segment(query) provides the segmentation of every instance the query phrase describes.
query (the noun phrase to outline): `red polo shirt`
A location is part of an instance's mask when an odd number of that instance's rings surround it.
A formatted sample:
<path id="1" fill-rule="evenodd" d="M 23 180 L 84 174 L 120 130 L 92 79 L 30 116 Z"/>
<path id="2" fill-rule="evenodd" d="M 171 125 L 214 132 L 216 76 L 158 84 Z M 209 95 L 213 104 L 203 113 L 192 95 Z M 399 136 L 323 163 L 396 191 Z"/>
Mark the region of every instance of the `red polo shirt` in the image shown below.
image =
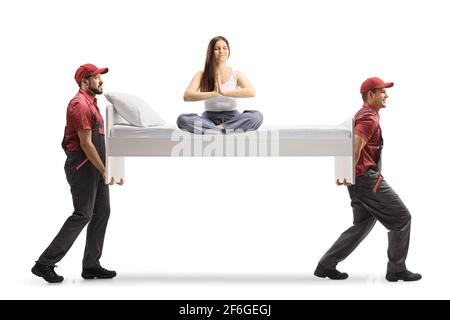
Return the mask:
<path id="1" fill-rule="evenodd" d="M 66 121 L 65 140 L 67 151 L 73 152 L 80 150 L 80 141 L 77 132 L 84 129 L 94 129 L 95 125 L 95 116 L 99 124 L 103 125 L 103 119 L 97 105 L 97 99 L 91 96 L 84 91 L 80 89 L 74 98 L 70 102 L 67 108 Z M 104 134 L 103 129 L 99 133 Z"/>
<path id="2" fill-rule="evenodd" d="M 361 152 L 359 160 L 356 166 L 356 176 L 364 175 L 370 168 L 376 167 L 379 155 L 379 151 L 381 146 L 382 138 L 380 124 L 379 125 L 380 118 L 378 112 L 366 102 L 361 109 L 355 114 L 355 134 L 365 139 L 367 143 Z"/>

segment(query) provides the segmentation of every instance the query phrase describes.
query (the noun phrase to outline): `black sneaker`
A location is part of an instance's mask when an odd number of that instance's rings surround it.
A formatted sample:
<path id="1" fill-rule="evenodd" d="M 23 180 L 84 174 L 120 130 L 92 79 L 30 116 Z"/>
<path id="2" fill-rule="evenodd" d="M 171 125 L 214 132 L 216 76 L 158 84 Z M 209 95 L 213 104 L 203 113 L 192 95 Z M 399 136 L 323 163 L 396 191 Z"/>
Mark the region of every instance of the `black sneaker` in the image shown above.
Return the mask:
<path id="1" fill-rule="evenodd" d="M 319 264 L 318 265 L 315 271 L 314 270 L 314 275 L 321 278 L 325 278 L 328 277 L 329 279 L 336 280 L 343 280 L 348 278 L 348 274 L 339 271 L 335 268 L 331 269 L 328 269 Z"/>
<path id="2" fill-rule="evenodd" d="M 100 266 L 101 267 L 95 268 L 83 268 L 82 275 L 81 273 L 82 278 L 87 279 L 96 279 L 94 278 L 103 279 L 110 279 L 116 277 L 116 273 L 117 272 L 108 270 Z"/>
<path id="3" fill-rule="evenodd" d="M 50 283 L 59 283 L 63 281 L 65 279 L 57 274 L 56 274 L 54 270 L 55 266 L 48 266 L 37 262 L 31 270 L 32 273 L 39 277 L 41 277 L 45 280 Z"/>
<path id="4" fill-rule="evenodd" d="M 395 273 L 387 272 L 386 276 L 386 280 L 390 282 L 396 282 L 400 280 L 407 281 L 417 281 L 421 279 L 422 278 L 421 274 L 417 273 L 414 273 L 408 270 L 404 270 L 406 271 Z"/>

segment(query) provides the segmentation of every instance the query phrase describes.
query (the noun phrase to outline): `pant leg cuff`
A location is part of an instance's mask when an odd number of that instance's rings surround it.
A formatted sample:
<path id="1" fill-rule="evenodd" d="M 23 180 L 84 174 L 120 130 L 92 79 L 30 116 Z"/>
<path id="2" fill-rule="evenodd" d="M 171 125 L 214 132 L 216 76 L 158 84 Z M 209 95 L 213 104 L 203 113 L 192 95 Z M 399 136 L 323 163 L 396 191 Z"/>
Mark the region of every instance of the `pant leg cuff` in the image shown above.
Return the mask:
<path id="1" fill-rule="evenodd" d="M 404 264 L 396 264 L 388 263 L 387 270 L 387 272 L 392 273 L 397 273 L 402 272 L 407 270 L 406 265 Z"/>

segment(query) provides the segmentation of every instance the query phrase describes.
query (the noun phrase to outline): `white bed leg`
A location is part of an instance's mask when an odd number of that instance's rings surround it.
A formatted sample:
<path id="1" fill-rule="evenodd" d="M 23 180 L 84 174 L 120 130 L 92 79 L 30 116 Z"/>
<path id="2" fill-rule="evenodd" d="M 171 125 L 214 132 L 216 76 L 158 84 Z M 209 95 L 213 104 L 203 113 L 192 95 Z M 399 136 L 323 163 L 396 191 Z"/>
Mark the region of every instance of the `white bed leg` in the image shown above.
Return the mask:
<path id="1" fill-rule="evenodd" d="M 354 184 L 355 182 L 354 167 L 353 157 L 349 156 L 346 156 L 342 157 L 336 156 L 335 159 L 335 179 L 341 183 L 349 183 Z"/>
<path id="2" fill-rule="evenodd" d="M 121 179 L 124 179 L 124 162 L 125 158 L 123 157 L 114 157 L 108 156 L 106 160 L 106 166 L 107 180 L 110 181 L 113 177 L 115 182 L 120 182 Z"/>
<path id="3" fill-rule="evenodd" d="M 348 147 L 347 145 L 345 156 L 335 156 L 335 181 L 346 184 L 348 183 L 355 184 L 355 170 L 354 147 L 354 119 L 349 117 L 345 122 L 341 124 L 349 129 L 351 133 L 351 136 L 348 142 Z"/>

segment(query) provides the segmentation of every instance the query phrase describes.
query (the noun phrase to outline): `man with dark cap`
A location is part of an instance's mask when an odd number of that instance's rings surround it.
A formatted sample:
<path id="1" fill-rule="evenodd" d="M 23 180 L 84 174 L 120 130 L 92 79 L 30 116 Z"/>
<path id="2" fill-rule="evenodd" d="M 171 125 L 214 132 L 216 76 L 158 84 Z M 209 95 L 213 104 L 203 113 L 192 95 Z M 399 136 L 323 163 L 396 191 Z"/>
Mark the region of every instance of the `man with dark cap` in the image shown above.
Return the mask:
<path id="1" fill-rule="evenodd" d="M 56 274 L 54 270 L 56 264 L 65 256 L 84 227 L 88 224 L 86 243 L 83 261 L 82 277 L 86 279 L 103 278 L 103 279 L 116 277 L 116 272 L 107 270 L 101 266 L 99 261 L 102 253 L 104 238 L 110 213 L 109 188 L 106 180 L 105 157 L 105 147 L 103 119 L 100 113 L 95 96 L 103 93 L 103 82 L 100 76 L 108 72 L 107 68 L 98 68 L 91 64 L 86 64 L 79 67 L 75 74 L 75 80 L 79 87 L 79 91 L 69 104 L 67 110 L 65 131 L 62 146 L 67 156 L 64 168 L 69 185 L 71 190 L 74 208 L 74 212 L 66 221 L 59 232 L 49 246 L 41 255 L 32 269 L 32 273 L 51 283 L 63 282 L 63 277 Z M 108 185 L 114 184 L 113 178 Z M 123 184 L 122 180 L 117 184 Z"/>
<path id="2" fill-rule="evenodd" d="M 392 82 L 386 83 L 379 78 L 373 77 L 363 82 L 360 91 L 363 97 L 364 105 L 357 113 L 355 117 L 355 169 L 356 181 L 354 185 L 347 184 L 353 210 L 353 226 L 343 233 L 321 259 L 314 273 L 318 277 L 339 280 L 348 278 L 348 274 L 341 272 L 336 269 L 337 264 L 347 258 L 372 229 L 376 221 L 380 221 L 389 231 L 388 236 L 388 259 L 386 279 L 392 283 L 399 280 L 408 281 L 416 281 L 421 279 L 421 275 L 408 270 L 405 263 L 408 251 L 410 235 L 410 226 L 411 218 L 410 213 L 394 190 L 390 187 L 381 174 L 381 153 L 383 142 L 380 125 L 379 109 L 385 108 L 387 97 L 386 88 L 394 87 Z"/>

